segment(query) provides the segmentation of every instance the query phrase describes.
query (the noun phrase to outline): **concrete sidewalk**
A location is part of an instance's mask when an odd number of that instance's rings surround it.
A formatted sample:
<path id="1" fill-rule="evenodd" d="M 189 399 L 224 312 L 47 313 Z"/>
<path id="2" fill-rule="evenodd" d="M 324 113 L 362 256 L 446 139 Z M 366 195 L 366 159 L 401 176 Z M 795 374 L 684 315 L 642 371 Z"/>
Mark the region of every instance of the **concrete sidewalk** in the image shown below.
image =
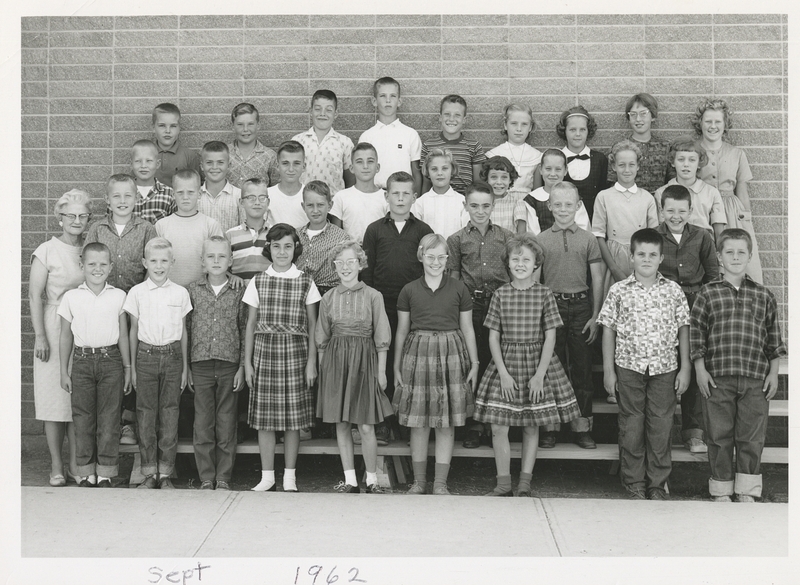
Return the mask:
<path id="1" fill-rule="evenodd" d="M 161 491 L 25 487 L 21 491 L 21 548 L 23 557 L 90 558 L 137 557 L 323 557 L 530 557 L 727 556 L 784 556 L 788 554 L 788 504 L 721 504 L 693 501 L 641 501 L 619 500 L 409 496 L 401 495 L 224 492 L 189 490 Z M 377 526 L 391 526 L 391 532 L 375 538 L 350 538 L 342 535 L 370 535 Z M 722 549 L 719 535 L 732 535 L 746 526 L 747 538 L 727 538 Z"/>

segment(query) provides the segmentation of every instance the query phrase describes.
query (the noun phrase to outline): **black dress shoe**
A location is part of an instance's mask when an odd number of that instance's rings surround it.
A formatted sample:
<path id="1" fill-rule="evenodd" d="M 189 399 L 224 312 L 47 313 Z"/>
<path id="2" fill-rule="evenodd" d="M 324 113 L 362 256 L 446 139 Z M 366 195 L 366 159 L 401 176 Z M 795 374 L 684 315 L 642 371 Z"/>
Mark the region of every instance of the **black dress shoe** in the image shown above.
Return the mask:
<path id="1" fill-rule="evenodd" d="M 99 480 L 96 487 L 101 488 L 109 488 L 113 487 L 111 481 L 107 479 Z"/>
<path id="2" fill-rule="evenodd" d="M 467 436 L 463 442 L 462 441 L 462 446 L 467 449 L 475 449 L 479 447 L 481 443 L 481 433 L 476 430 L 469 430 Z"/>
<path id="3" fill-rule="evenodd" d="M 546 449 L 553 449 L 556 445 L 556 436 L 554 432 L 546 431 L 540 434 L 539 440 L 538 444 L 539 448 Z"/>
<path id="4" fill-rule="evenodd" d="M 575 443 L 580 447 L 584 449 L 596 449 L 597 447 L 595 442 L 591 436 L 588 432 L 576 432 Z"/>
<path id="5" fill-rule="evenodd" d="M 532 496 L 532 492 L 527 490 L 521 490 L 523 491 L 519 491 L 516 493 L 516 497 L 530 497 Z"/>

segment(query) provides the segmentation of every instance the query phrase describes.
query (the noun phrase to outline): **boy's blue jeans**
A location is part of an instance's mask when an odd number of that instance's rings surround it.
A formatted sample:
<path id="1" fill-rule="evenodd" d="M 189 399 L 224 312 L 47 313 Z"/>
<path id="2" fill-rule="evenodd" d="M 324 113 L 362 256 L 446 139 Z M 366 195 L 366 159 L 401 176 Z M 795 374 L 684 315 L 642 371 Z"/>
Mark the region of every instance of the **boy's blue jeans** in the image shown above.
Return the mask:
<path id="1" fill-rule="evenodd" d="M 144 475 L 152 475 L 156 473 L 168 476 L 173 472 L 177 452 L 179 403 L 181 391 L 182 360 L 180 342 L 174 342 L 165 350 L 143 350 L 140 342 L 136 360 L 137 386 L 137 399 L 136 410 L 141 460 L 141 470 Z"/>
<path id="2" fill-rule="evenodd" d="M 237 417 L 238 392 L 233 391 L 233 381 L 239 366 L 237 363 L 214 359 L 195 362 L 191 364 L 194 392 L 195 415 L 193 433 L 194 454 L 200 481 L 230 481 L 236 453 Z"/>
<path id="3" fill-rule="evenodd" d="M 579 432 L 587 432 L 591 430 L 593 386 L 592 381 L 592 364 L 591 349 L 586 340 L 588 333 L 582 333 L 583 329 L 592 316 L 592 310 L 591 301 L 588 293 L 582 293 L 584 298 L 564 298 L 555 294 L 559 312 L 564 325 L 556 329 L 556 337 L 555 352 L 569 376 L 581 414 L 580 418 L 573 420 L 570 424 L 571 430 Z"/>
<path id="4" fill-rule="evenodd" d="M 664 488 L 671 471 L 671 430 L 677 401 L 674 386 L 677 370 L 657 375 L 636 372 L 616 365 L 619 412 L 618 416 L 620 457 L 622 481 L 626 486 L 644 488 Z"/>
<path id="5" fill-rule="evenodd" d="M 762 481 L 760 470 L 761 457 L 765 441 L 769 410 L 769 404 L 763 391 L 764 381 L 742 376 L 719 376 L 713 378 L 717 388 L 710 387 L 711 397 L 702 399 L 703 413 L 705 421 L 709 463 L 711 468 L 711 477 L 709 481 L 709 491 L 711 496 L 721 496 L 737 494 L 761 497 Z M 733 463 L 735 445 L 735 468 Z"/>
<path id="6" fill-rule="evenodd" d="M 95 474 L 109 478 L 118 475 L 118 459 L 120 434 L 119 417 L 123 394 L 124 372 L 120 351 L 115 345 L 102 351 L 96 350 L 96 353 L 88 353 L 78 347 L 73 351 L 72 372 L 72 393 L 71 397 L 73 420 L 75 425 L 77 470 L 79 476 L 87 476 Z"/>

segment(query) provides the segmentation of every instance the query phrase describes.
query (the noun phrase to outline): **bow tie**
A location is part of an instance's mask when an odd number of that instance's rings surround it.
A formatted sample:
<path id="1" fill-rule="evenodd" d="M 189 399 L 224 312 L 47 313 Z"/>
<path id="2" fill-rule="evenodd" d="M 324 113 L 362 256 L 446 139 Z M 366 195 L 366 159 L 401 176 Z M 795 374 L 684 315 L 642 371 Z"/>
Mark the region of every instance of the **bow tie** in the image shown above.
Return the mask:
<path id="1" fill-rule="evenodd" d="M 571 161 L 576 159 L 579 160 L 588 160 L 590 159 L 590 155 L 586 154 L 582 154 L 578 155 L 575 155 L 567 157 L 567 163 L 571 162 Z"/>

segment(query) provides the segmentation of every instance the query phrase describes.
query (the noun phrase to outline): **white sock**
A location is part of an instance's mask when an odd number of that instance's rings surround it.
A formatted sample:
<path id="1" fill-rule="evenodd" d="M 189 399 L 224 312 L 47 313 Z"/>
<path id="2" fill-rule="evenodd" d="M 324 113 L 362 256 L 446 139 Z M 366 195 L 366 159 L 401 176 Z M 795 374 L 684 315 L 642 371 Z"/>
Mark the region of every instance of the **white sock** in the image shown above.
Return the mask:
<path id="1" fill-rule="evenodd" d="M 105 481 L 109 481 L 110 483 L 110 478 L 109 478 L 102 476 L 98 476 L 97 479 L 98 482 Z"/>
<path id="2" fill-rule="evenodd" d="M 355 470 L 350 468 L 349 470 L 344 470 L 345 478 L 345 484 L 353 486 L 358 486 L 358 482 Z"/>
<path id="3" fill-rule="evenodd" d="M 366 474 L 366 482 L 368 486 L 377 484 L 378 483 L 377 474 L 376 472 L 371 472 L 367 471 Z"/>
<path id="4" fill-rule="evenodd" d="M 262 478 L 260 482 L 253 488 L 251 488 L 251 491 L 266 491 L 270 488 L 275 484 L 275 474 L 274 470 L 262 470 Z"/>
<path id="5" fill-rule="evenodd" d="M 296 482 L 296 469 L 292 469 L 286 468 L 284 471 L 283 483 L 283 487 L 284 491 L 297 489 Z"/>

